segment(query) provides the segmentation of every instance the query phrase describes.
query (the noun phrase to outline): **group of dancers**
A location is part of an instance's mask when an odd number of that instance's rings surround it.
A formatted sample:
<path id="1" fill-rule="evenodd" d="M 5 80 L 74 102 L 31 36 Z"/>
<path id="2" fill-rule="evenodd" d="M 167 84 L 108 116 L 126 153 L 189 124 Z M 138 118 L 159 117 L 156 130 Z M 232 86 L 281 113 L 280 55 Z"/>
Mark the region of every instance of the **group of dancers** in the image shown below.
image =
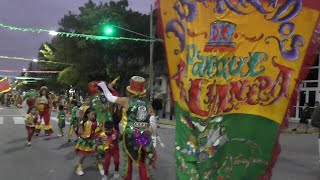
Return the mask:
<path id="1" fill-rule="evenodd" d="M 73 134 L 77 135 L 75 151 L 80 157 L 75 173 L 80 176 L 84 175 L 83 166 L 85 159 L 88 155 L 92 155 L 96 157 L 96 163 L 103 180 L 109 179 L 109 167 L 111 158 L 113 158 L 115 167 L 114 178 L 120 178 L 119 169 L 120 164 L 119 145 L 122 141 L 122 147 L 125 155 L 124 160 L 122 177 L 126 180 L 132 180 L 132 163 L 135 162 L 138 166 L 141 180 L 150 180 L 149 170 L 155 167 L 157 156 L 155 148 L 158 141 L 163 148 L 164 146 L 157 132 L 157 125 L 155 115 L 152 106 L 146 97 L 147 93 L 145 87 L 145 79 L 139 76 L 133 76 L 130 80 L 130 85 L 126 88 L 127 96 L 121 98 L 119 94 L 113 87 L 117 79 L 108 84 L 104 82 L 95 81 L 88 84 L 88 91 L 89 95 L 82 104 L 74 100 L 70 102 L 69 110 L 67 113 L 64 106 L 60 105 L 58 115 L 58 136 L 64 136 L 65 122 L 70 112 L 70 126 L 68 136 L 68 142 L 71 142 Z M 52 101 L 48 95 L 48 88 L 44 86 L 40 90 L 40 95 L 38 98 L 34 90 L 30 91 L 27 96 L 27 103 L 29 107 L 26 120 L 26 126 L 28 137 L 27 145 L 31 146 L 31 136 L 38 135 L 41 131 L 41 121 L 44 120 L 45 126 L 45 136 L 49 136 L 53 133 L 50 121 L 50 117 L 52 106 Z M 114 123 L 116 118 L 121 119 L 122 123 L 121 133 L 117 123 Z"/>

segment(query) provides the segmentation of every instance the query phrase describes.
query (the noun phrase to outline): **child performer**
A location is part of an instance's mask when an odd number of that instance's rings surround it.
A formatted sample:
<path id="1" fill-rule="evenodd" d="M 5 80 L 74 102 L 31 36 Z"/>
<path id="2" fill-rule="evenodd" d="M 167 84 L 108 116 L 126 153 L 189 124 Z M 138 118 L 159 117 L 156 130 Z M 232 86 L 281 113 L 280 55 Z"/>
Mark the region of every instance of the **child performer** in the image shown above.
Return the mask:
<path id="1" fill-rule="evenodd" d="M 79 108 L 80 110 L 80 120 L 81 122 L 84 116 L 84 114 L 89 107 L 90 107 L 91 101 L 90 97 L 86 97 L 85 100 L 84 104 Z"/>
<path id="2" fill-rule="evenodd" d="M 68 135 L 68 142 L 71 142 L 71 139 L 74 132 L 78 137 L 79 124 L 80 110 L 78 106 L 78 102 L 76 101 L 72 101 L 70 105 L 71 111 L 71 118 L 70 127 Z"/>
<path id="3" fill-rule="evenodd" d="M 102 180 L 106 180 L 108 179 L 109 171 L 109 167 L 111 159 L 113 156 L 115 168 L 114 179 L 118 179 L 120 177 L 119 174 L 119 165 L 120 161 L 119 148 L 118 141 L 119 137 L 119 133 L 114 128 L 114 123 L 111 121 L 106 121 L 105 124 L 105 132 L 100 133 L 99 140 L 99 144 L 98 148 L 100 152 L 103 151 L 105 160 L 104 163 L 104 175 L 102 179 Z"/>
<path id="4" fill-rule="evenodd" d="M 150 125 L 152 129 L 152 139 L 154 148 L 156 148 L 157 141 L 158 139 L 158 143 L 159 141 L 161 147 L 164 148 L 165 146 L 162 142 L 160 136 L 158 134 L 157 129 L 158 125 L 157 127 L 156 117 L 155 116 L 151 116 L 150 119 Z"/>
<path id="5" fill-rule="evenodd" d="M 66 114 L 64 110 L 64 106 L 63 105 L 59 105 L 59 110 L 58 115 L 57 119 L 58 117 L 58 125 L 59 131 L 58 136 L 60 137 L 64 136 L 63 128 L 65 127 L 65 122 Z"/>
<path id="6" fill-rule="evenodd" d="M 76 149 L 75 151 L 81 155 L 80 159 L 76 172 L 77 175 L 81 176 L 84 174 L 82 166 L 85 158 L 86 156 L 91 154 L 96 155 L 96 156 L 98 163 L 98 167 L 101 175 L 104 175 L 104 171 L 103 166 L 100 161 L 96 152 L 96 139 L 95 141 L 96 135 L 96 130 L 98 126 L 98 124 L 96 120 L 96 113 L 94 109 L 92 108 L 88 108 L 85 113 L 84 115 L 82 127 L 80 132 L 80 136 L 77 142 Z"/>
<path id="7" fill-rule="evenodd" d="M 35 106 L 30 108 L 30 112 L 29 115 L 28 113 L 25 121 L 27 132 L 27 145 L 30 146 L 31 146 L 31 139 L 35 131 L 35 122 L 37 122 L 38 118 L 37 112 L 37 108 Z"/>
<path id="8" fill-rule="evenodd" d="M 165 146 L 162 142 L 160 136 L 158 135 L 157 128 L 158 126 L 156 120 L 156 116 L 154 115 L 150 117 L 150 124 L 152 131 L 152 136 L 151 134 L 152 140 L 152 141 L 154 149 L 154 160 L 150 160 L 150 164 L 152 168 L 155 168 L 156 166 L 155 161 L 156 163 L 157 158 L 157 154 L 156 149 L 157 141 L 159 142 L 161 147 L 164 148 Z"/>

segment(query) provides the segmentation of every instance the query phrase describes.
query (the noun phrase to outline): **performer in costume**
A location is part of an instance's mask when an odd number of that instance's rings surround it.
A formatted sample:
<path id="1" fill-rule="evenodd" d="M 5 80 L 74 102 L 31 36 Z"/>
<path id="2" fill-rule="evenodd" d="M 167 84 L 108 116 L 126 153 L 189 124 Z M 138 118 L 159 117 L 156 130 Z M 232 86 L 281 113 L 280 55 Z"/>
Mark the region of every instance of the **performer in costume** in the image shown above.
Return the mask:
<path id="1" fill-rule="evenodd" d="M 91 100 L 90 97 L 86 97 L 85 100 L 84 104 L 79 108 L 80 112 L 80 121 L 82 121 L 85 113 L 88 108 L 89 108 L 91 104 Z"/>
<path id="2" fill-rule="evenodd" d="M 103 123 L 106 121 L 112 121 L 113 115 L 113 104 L 107 101 L 107 100 L 103 93 L 99 91 L 96 87 L 96 83 L 98 82 L 93 81 L 88 84 L 88 92 L 91 96 L 92 101 L 91 102 L 92 107 L 96 110 L 97 114 L 97 121 L 102 125 L 101 129 L 104 129 Z M 110 83 L 109 82 L 108 87 L 112 88 L 115 84 L 119 77 L 118 77 Z M 118 92 L 114 89 L 113 88 L 112 93 L 113 95 L 117 96 L 119 95 Z"/>
<path id="3" fill-rule="evenodd" d="M 156 116 L 155 118 L 151 118 L 150 120 L 150 124 L 152 129 L 152 137 L 154 149 L 155 147 L 156 149 L 157 141 L 159 142 L 161 147 L 164 148 L 165 146 L 162 142 L 160 137 L 157 131 L 157 127 Z"/>
<path id="4" fill-rule="evenodd" d="M 31 139 L 34 133 L 35 129 L 35 123 L 37 122 L 38 118 L 37 112 L 37 108 L 34 106 L 35 107 L 31 107 L 30 111 L 31 112 L 27 114 L 26 117 L 25 123 L 27 132 L 27 145 L 30 146 L 31 146 Z"/>
<path id="5" fill-rule="evenodd" d="M 23 104 L 22 95 L 18 94 L 18 99 L 17 106 L 20 110 L 22 107 L 22 102 Z"/>
<path id="6" fill-rule="evenodd" d="M 79 132 L 79 127 L 80 119 L 79 121 L 80 115 L 80 110 L 79 108 L 80 104 L 76 101 L 72 101 L 70 107 L 72 109 L 71 112 L 71 118 L 69 131 L 68 136 L 68 142 L 71 142 L 71 139 L 74 132 L 78 138 L 79 135 L 78 130 Z"/>
<path id="7" fill-rule="evenodd" d="M 88 85 L 88 92 L 91 96 L 92 101 L 91 102 L 92 108 L 94 108 L 97 114 L 97 120 L 101 125 L 106 121 L 112 121 L 112 111 L 111 106 L 112 104 L 108 102 L 103 94 L 96 88 L 91 88 L 94 87 L 95 87 L 96 82 L 90 82 Z M 102 129 L 103 129 L 103 127 L 99 127 Z"/>
<path id="8" fill-rule="evenodd" d="M 100 157 L 104 157 L 104 171 L 105 173 L 102 179 L 103 180 L 108 180 L 110 161 L 111 161 L 111 157 L 113 157 L 115 169 L 115 172 L 113 178 L 118 180 L 119 176 L 119 172 L 118 174 L 120 161 L 119 148 L 118 141 L 119 137 L 119 133 L 114 129 L 114 126 L 112 121 L 106 121 L 104 127 L 104 131 L 100 133 L 98 143 L 98 150 Z"/>
<path id="9" fill-rule="evenodd" d="M 96 120 L 96 113 L 94 109 L 92 108 L 88 108 L 85 113 L 83 122 L 85 122 L 80 126 L 82 126 L 79 139 L 78 139 L 75 151 L 81 155 L 79 163 L 76 170 L 76 174 L 80 176 L 84 174 L 82 166 L 85 158 L 88 155 L 96 155 L 96 158 L 98 162 L 98 167 L 101 175 L 104 175 L 104 170 L 96 151 L 96 144 L 97 132 L 96 130 L 98 126 L 98 124 Z"/>
<path id="10" fill-rule="evenodd" d="M 60 137 L 64 136 L 64 132 L 63 129 L 65 126 L 66 114 L 64 110 L 64 106 L 60 105 L 59 106 L 59 110 L 57 118 L 58 118 L 58 125 L 59 131 L 58 136 Z"/>
<path id="11" fill-rule="evenodd" d="M 115 96 L 108 90 L 107 86 L 104 81 L 97 84 L 102 90 L 107 99 L 111 102 L 120 105 L 124 108 L 122 119 L 123 129 L 122 137 L 123 141 L 123 147 L 125 151 L 126 156 L 125 161 L 124 175 L 125 180 L 132 180 L 132 162 L 136 162 L 139 167 L 140 180 L 149 180 L 148 169 L 146 165 L 146 161 L 147 159 L 151 160 L 151 163 L 154 163 L 154 148 L 152 142 L 151 136 L 152 132 L 149 119 L 150 117 L 154 118 L 154 114 L 151 106 L 149 101 L 144 98 L 147 93 L 144 87 L 145 83 L 145 79 L 138 76 L 131 77 L 130 86 L 127 87 L 128 97 L 119 97 Z"/>
<path id="12" fill-rule="evenodd" d="M 29 114 L 31 109 L 31 107 L 35 106 L 37 97 L 38 97 L 38 93 L 34 90 L 36 89 L 30 89 L 25 95 L 23 99 L 24 102 L 26 99 L 27 106 L 28 104 L 28 109 L 27 114 Z"/>
<path id="13" fill-rule="evenodd" d="M 53 132 L 52 127 L 50 123 L 50 116 L 52 108 L 52 101 L 48 93 L 49 91 L 49 90 L 46 86 L 42 86 L 40 90 L 40 96 L 37 101 L 36 105 L 37 105 L 40 118 L 40 122 L 39 120 L 36 126 L 35 135 L 39 136 L 42 127 L 41 124 L 42 118 L 44 121 L 45 125 L 44 130 L 45 128 L 45 134 L 46 136 L 50 136 Z"/>
<path id="14" fill-rule="evenodd" d="M 53 103 L 53 110 L 57 110 L 58 106 L 58 102 L 59 104 L 58 100 L 59 100 L 57 95 L 53 92 L 52 91 L 51 96 Z"/>

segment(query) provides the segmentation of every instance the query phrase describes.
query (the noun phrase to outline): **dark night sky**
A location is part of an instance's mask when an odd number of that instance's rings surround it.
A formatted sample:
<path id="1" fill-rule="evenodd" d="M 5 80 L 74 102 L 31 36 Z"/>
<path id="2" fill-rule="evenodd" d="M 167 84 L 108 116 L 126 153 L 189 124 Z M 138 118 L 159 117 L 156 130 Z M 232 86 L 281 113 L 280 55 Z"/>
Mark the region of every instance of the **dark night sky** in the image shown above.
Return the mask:
<path id="1" fill-rule="evenodd" d="M 89 0 L 0 0 L 0 23 L 20 27 L 28 27 L 48 29 L 54 30 L 58 28 L 58 21 L 69 11 L 78 12 L 78 7 L 82 5 Z M 37 33 L 16 31 L 12 31 L 0 28 L 0 56 L 11 56 L 29 58 L 36 58 L 38 50 L 42 42 L 50 41 L 51 36 L 45 33 Z M 8 60 L 0 59 L 0 69 L 21 70 L 28 67 L 28 62 L 22 61 Z M 139 11 L 143 13 L 148 14 L 150 10 L 150 4 L 155 0 L 129 0 L 130 8 L 133 10 Z M 16 73 L 0 73 L 0 75 L 19 75 Z M 99 2 L 102 0 L 94 0 L 94 2 Z"/>

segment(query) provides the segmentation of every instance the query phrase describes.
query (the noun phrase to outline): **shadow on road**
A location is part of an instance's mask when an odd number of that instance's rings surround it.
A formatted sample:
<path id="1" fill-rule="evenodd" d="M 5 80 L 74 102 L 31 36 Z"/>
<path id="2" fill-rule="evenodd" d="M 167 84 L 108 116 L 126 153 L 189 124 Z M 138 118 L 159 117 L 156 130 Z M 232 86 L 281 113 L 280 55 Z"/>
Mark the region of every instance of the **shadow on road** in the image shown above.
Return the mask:
<path id="1" fill-rule="evenodd" d="M 73 151 L 69 152 L 69 153 L 65 155 L 65 159 L 68 160 L 72 160 L 76 158 L 77 156 L 75 152 Z"/>
<path id="2" fill-rule="evenodd" d="M 22 142 L 24 142 L 28 139 L 26 137 L 23 138 L 15 139 L 11 141 L 7 142 L 7 144 L 12 144 Z"/>
<path id="3" fill-rule="evenodd" d="M 45 141 L 47 141 L 57 139 L 61 138 L 59 137 L 48 137 L 43 139 Z"/>
<path id="4" fill-rule="evenodd" d="M 68 143 L 63 144 L 53 150 L 59 150 L 73 146 L 74 146 L 76 145 L 70 142 L 66 142 Z"/>
<path id="5" fill-rule="evenodd" d="M 5 154 L 11 154 L 18 151 L 23 150 L 29 147 L 25 146 L 27 145 L 21 145 L 23 146 L 18 146 L 7 149 L 2 152 Z"/>

